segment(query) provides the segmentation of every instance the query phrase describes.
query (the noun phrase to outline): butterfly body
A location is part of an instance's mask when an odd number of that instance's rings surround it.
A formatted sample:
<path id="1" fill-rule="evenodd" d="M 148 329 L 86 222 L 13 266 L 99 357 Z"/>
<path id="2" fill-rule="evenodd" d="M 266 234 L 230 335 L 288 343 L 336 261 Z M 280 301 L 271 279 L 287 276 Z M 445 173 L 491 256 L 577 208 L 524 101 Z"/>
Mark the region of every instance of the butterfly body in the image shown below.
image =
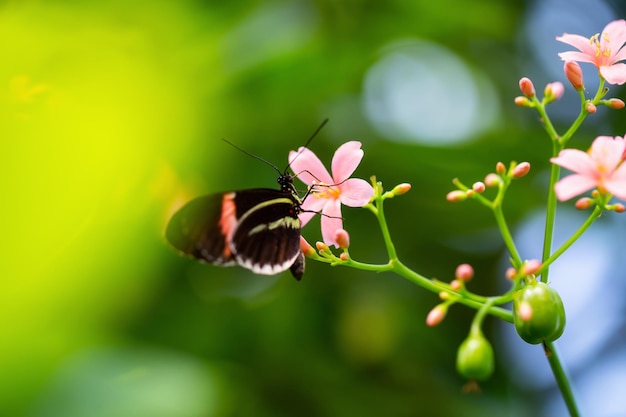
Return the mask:
<path id="1" fill-rule="evenodd" d="M 180 251 L 197 259 L 224 266 L 239 265 L 258 274 L 271 275 L 290 269 L 293 276 L 299 281 L 304 272 L 304 257 L 300 248 L 300 235 L 301 225 L 298 216 L 302 202 L 293 185 L 293 176 L 285 173 L 279 176 L 280 189 L 250 189 L 203 196 L 190 201 L 174 214 L 166 228 L 166 237 L 170 244 Z"/>

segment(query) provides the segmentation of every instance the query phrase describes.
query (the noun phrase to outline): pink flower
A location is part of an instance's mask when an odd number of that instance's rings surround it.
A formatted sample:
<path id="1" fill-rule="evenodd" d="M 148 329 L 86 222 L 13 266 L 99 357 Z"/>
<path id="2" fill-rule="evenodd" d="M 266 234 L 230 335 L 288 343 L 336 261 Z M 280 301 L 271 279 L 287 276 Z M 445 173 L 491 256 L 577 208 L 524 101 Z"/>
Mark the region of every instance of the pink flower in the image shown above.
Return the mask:
<path id="1" fill-rule="evenodd" d="M 594 64 L 598 69 L 601 75 L 608 83 L 620 85 L 626 83 L 626 64 L 619 62 L 626 59 L 626 48 L 622 48 L 626 42 L 626 20 L 617 20 L 610 23 L 606 26 L 601 34 L 597 34 L 589 38 L 578 35 L 574 35 L 565 33 L 561 36 L 556 38 L 557 40 L 568 44 L 577 48 L 580 52 L 574 51 L 563 52 L 558 54 L 563 61 L 571 61 L 586 62 Z"/>
<path id="2" fill-rule="evenodd" d="M 361 149 L 361 142 L 351 141 L 340 146 L 335 153 L 332 160 L 332 177 L 317 156 L 307 148 L 302 147 L 295 151 L 291 151 L 289 155 L 289 162 L 291 167 L 301 181 L 308 185 L 313 187 L 309 195 L 302 204 L 302 212 L 299 217 L 303 226 L 317 213 L 322 213 L 321 222 L 322 236 L 325 244 L 339 246 L 336 237 L 337 231 L 344 228 L 341 213 L 341 204 L 352 207 L 361 207 L 367 204 L 373 195 L 374 191 L 371 185 L 365 180 L 350 177 L 360 163 L 364 153 Z"/>
<path id="3" fill-rule="evenodd" d="M 626 201 L 626 164 L 622 163 L 626 155 L 626 142 L 624 138 L 618 137 L 599 136 L 593 142 L 588 152 L 572 149 L 562 150 L 557 157 L 551 158 L 551 162 L 574 172 L 574 174 L 565 177 L 555 184 L 555 190 L 558 200 L 564 201 L 597 187 L 601 193 L 610 193 Z"/>

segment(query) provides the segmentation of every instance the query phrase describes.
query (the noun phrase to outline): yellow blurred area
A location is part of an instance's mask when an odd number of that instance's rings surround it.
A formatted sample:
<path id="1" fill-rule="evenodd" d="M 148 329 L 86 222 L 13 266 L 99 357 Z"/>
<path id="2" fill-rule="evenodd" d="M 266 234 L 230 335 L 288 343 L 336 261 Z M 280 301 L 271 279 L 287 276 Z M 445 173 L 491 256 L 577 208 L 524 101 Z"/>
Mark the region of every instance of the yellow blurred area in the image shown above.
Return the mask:
<path id="1" fill-rule="evenodd" d="M 202 89 L 197 87 L 198 61 L 185 38 L 194 27 L 193 13 L 178 7 L 176 2 L 134 2 L 117 15 L 112 7 L 78 2 L 71 7 L 57 3 L 13 2 L 0 7 L 0 182 L 1 186 L 0 315 L 1 327 L 0 360 L 0 403 L 9 408 L 32 395 L 37 384 L 45 380 L 60 360 L 78 349 L 107 337 L 106 327 L 147 298 L 146 288 L 157 288 L 161 279 L 152 259 L 159 254 L 160 235 L 169 202 L 175 197 L 179 186 L 171 161 L 180 152 L 186 152 L 186 141 L 198 135 L 197 117 L 203 117 L 205 127 L 210 116 L 197 111 L 199 101 L 209 94 L 216 76 L 206 72 L 208 66 L 203 62 Z M 211 57 L 211 37 L 203 38 L 203 61 Z"/>

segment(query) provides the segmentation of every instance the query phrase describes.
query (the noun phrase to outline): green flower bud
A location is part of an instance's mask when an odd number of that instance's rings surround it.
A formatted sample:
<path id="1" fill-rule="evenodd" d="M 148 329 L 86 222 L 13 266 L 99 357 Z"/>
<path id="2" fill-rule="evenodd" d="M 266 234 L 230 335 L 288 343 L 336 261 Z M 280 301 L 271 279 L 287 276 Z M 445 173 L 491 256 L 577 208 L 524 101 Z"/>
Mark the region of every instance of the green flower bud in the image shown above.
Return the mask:
<path id="1" fill-rule="evenodd" d="M 468 379 L 480 380 L 486 380 L 493 374 L 494 368 L 494 353 L 491 345 L 481 332 L 476 333 L 471 333 L 458 348 L 456 366 L 459 374 Z"/>
<path id="2" fill-rule="evenodd" d="M 559 338 L 562 334 L 564 330 L 566 321 L 564 307 L 561 299 L 559 295 L 553 288 L 542 282 L 533 281 L 520 290 L 515 293 L 513 299 L 513 314 L 514 324 L 517 332 L 522 339 L 528 343 L 533 344 L 537 344 L 546 341 L 550 342 Z"/>

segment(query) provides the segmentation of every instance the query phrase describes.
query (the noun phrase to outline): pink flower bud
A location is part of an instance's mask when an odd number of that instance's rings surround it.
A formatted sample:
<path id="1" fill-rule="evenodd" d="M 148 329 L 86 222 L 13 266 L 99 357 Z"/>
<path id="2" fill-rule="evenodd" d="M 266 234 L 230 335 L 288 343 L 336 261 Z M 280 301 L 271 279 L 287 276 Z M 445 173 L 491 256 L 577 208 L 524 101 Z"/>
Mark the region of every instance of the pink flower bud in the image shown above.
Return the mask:
<path id="1" fill-rule="evenodd" d="M 479 181 L 480 182 L 475 182 L 472 187 L 473 190 L 478 193 L 482 193 L 484 192 L 486 187 L 484 183 Z"/>
<path id="2" fill-rule="evenodd" d="M 621 100 L 616 98 L 612 98 L 607 101 L 607 105 L 609 108 L 616 109 L 620 109 L 625 107 L 625 105 L 624 101 Z"/>
<path id="3" fill-rule="evenodd" d="M 473 197 L 475 193 L 474 190 L 470 189 L 465 192 L 467 197 L 470 198 L 472 198 Z"/>
<path id="4" fill-rule="evenodd" d="M 496 173 L 500 175 L 504 174 L 506 171 L 506 166 L 501 162 L 497 162 L 496 167 Z"/>
<path id="5" fill-rule="evenodd" d="M 580 91 L 584 89 L 583 74 L 580 66 L 577 62 L 573 61 L 566 61 L 564 65 L 564 71 L 565 75 L 568 80 L 577 91 Z"/>
<path id="6" fill-rule="evenodd" d="M 517 271 L 515 268 L 511 267 L 509 267 L 506 271 L 505 275 L 508 279 L 513 280 L 517 275 Z"/>
<path id="7" fill-rule="evenodd" d="M 339 257 L 342 261 L 346 261 L 349 260 L 349 257 L 347 253 L 346 252 L 342 252 Z"/>
<path id="8" fill-rule="evenodd" d="M 514 102 L 517 106 L 524 107 L 533 107 L 533 105 L 531 101 L 527 98 L 522 96 L 517 96 L 519 97 L 515 97 Z"/>
<path id="9" fill-rule="evenodd" d="M 626 207 L 622 204 L 621 203 L 617 203 L 610 206 L 608 206 L 606 207 L 618 213 L 622 213 L 626 211 Z"/>
<path id="10" fill-rule="evenodd" d="M 498 175 L 494 173 L 489 173 L 485 178 L 484 183 L 485 183 L 487 187 L 493 187 L 497 186 L 501 183 L 501 179 Z"/>
<path id="11" fill-rule="evenodd" d="M 472 266 L 468 264 L 461 264 L 457 266 L 455 273 L 455 277 L 460 280 L 466 282 L 467 282 L 472 279 L 474 275 L 474 271 Z"/>
<path id="12" fill-rule="evenodd" d="M 463 287 L 463 283 L 461 280 L 455 279 L 450 282 L 450 288 L 455 291 L 460 291 Z"/>
<path id="13" fill-rule="evenodd" d="M 328 251 L 329 251 L 329 246 L 324 243 L 319 241 L 317 242 L 316 243 L 316 247 L 319 252 Z"/>
<path id="14" fill-rule="evenodd" d="M 524 263 L 520 269 L 521 274 L 526 275 L 524 276 L 533 275 L 540 271 L 542 265 L 541 261 L 537 260 L 529 260 Z"/>
<path id="15" fill-rule="evenodd" d="M 558 82 L 553 82 L 546 85 L 544 92 L 544 97 L 547 102 L 551 102 L 560 99 L 564 93 L 564 87 L 562 83 L 557 81 Z"/>
<path id="16" fill-rule="evenodd" d="M 516 165 L 512 172 L 512 176 L 517 179 L 522 177 L 526 175 L 529 171 L 531 167 L 529 163 L 527 162 L 523 162 L 517 165 Z"/>
<path id="17" fill-rule="evenodd" d="M 335 233 L 335 240 L 340 249 L 347 249 L 349 246 L 350 239 L 349 235 L 347 231 L 343 229 L 338 229 Z"/>
<path id="18" fill-rule="evenodd" d="M 458 202 L 466 200 L 467 198 L 466 192 L 465 192 L 461 190 L 453 190 L 446 195 L 446 199 L 450 202 Z"/>
<path id="19" fill-rule="evenodd" d="M 596 112 L 597 111 L 597 107 L 592 103 L 590 102 L 586 104 L 585 107 L 588 113 L 592 114 Z"/>
<path id="20" fill-rule="evenodd" d="M 311 256 L 315 254 L 316 253 L 314 249 L 304 238 L 305 237 L 300 236 L 300 246 L 301 250 L 305 256 Z"/>
<path id="21" fill-rule="evenodd" d="M 585 210 L 589 208 L 594 205 L 594 200 L 590 198 L 587 197 L 583 197 L 576 201 L 575 206 L 575 208 L 581 210 Z"/>
<path id="22" fill-rule="evenodd" d="M 522 301 L 518 306 L 517 310 L 517 314 L 519 318 L 523 321 L 527 322 L 531 319 L 533 314 L 533 310 L 531 304 L 527 301 Z"/>
<path id="23" fill-rule="evenodd" d="M 524 77 L 520 79 L 519 83 L 519 87 L 524 96 L 528 98 L 531 98 L 535 96 L 535 90 L 534 86 L 532 82 L 529 78 L 525 77 Z"/>
<path id="24" fill-rule="evenodd" d="M 411 188 L 411 184 L 407 183 L 401 183 L 393 188 L 392 193 L 395 195 L 401 195 L 407 193 Z"/>
<path id="25" fill-rule="evenodd" d="M 426 324 L 430 327 L 435 326 L 442 322 L 445 317 L 447 313 L 447 306 L 443 304 L 439 304 L 430 311 L 426 319 Z"/>

